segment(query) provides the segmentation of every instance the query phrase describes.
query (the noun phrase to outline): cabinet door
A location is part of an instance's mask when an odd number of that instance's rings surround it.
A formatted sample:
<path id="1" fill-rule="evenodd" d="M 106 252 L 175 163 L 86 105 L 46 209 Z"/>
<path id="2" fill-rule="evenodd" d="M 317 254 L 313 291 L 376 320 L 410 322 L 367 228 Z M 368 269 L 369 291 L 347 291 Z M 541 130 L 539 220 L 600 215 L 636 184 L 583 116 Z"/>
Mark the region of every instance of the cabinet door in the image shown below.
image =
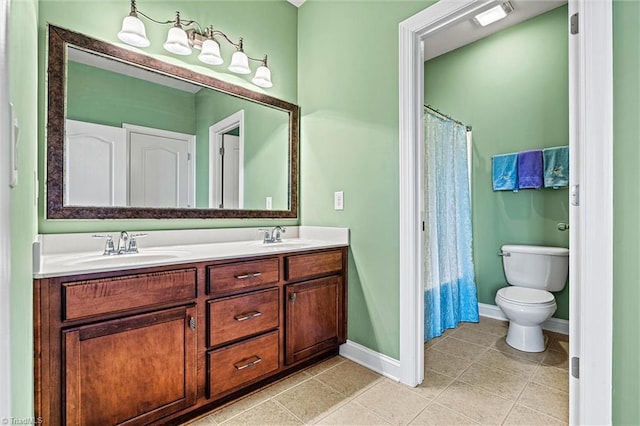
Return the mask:
<path id="1" fill-rule="evenodd" d="M 145 424 L 196 403 L 196 356 L 195 307 L 180 307 L 69 329 L 62 332 L 64 383 L 64 423 L 70 425 L 104 425 L 125 424 L 130 425 Z"/>
<path id="2" fill-rule="evenodd" d="M 286 363 L 290 364 L 336 346 L 342 341 L 342 280 L 340 276 L 328 277 L 286 286 Z"/>

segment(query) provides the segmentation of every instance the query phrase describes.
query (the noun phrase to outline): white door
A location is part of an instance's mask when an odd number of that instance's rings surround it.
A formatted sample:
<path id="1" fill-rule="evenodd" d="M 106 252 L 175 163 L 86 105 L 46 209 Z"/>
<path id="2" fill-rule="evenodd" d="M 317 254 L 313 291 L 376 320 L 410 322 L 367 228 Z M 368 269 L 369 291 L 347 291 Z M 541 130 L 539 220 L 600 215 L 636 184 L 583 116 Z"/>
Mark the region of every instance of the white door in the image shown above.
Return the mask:
<path id="1" fill-rule="evenodd" d="M 125 125 L 128 135 L 130 157 L 129 178 L 129 205 L 136 207 L 192 207 L 194 199 L 193 156 L 193 146 L 194 136 L 172 132 L 168 132 L 136 126 Z"/>
<path id="2" fill-rule="evenodd" d="M 222 204 L 221 208 L 231 209 L 235 209 L 239 208 L 239 175 L 240 161 L 239 136 L 225 134 L 222 138 L 222 148 L 219 152 L 221 153 L 222 159 Z"/>
<path id="3" fill-rule="evenodd" d="M 72 120 L 65 120 L 65 149 L 64 180 L 65 184 L 64 205 L 69 206 L 126 206 L 127 157 L 126 152 L 126 137 L 125 130 L 120 128 Z"/>

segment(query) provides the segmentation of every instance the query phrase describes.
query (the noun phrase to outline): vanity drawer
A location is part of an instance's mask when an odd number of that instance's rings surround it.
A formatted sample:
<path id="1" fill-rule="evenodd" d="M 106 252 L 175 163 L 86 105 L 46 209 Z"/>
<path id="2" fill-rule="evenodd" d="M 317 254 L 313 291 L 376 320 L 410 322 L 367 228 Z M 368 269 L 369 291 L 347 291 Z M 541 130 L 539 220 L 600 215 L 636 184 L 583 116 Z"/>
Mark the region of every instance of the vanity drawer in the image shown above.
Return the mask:
<path id="1" fill-rule="evenodd" d="M 224 393 L 278 369 L 279 359 L 278 330 L 268 334 L 240 343 L 212 351 L 208 353 L 209 397 L 213 397 Z"/>
<path id="2" fill-rule="evenodd" d="M 258 334 L 278 327 L 279 323 L 278 295 L 280 291 L 276 288 L 270 290 L 260 291 L 238 296 L 215 300 L 208 302 L 209 346 L 216 346 L 245 337 Z"/>
<path id="3" fill-rule="evenodd" d="M 285 258 L 286 272 L 286 280 L 293 280 L 315 276 L 342 271 L 343 262 L 341 249 L 333 251 L 309 254 L 289 256 Z"/>
<path id="4" fill-rule="evenodd" d="M 190 300 L 196 297 L 196 268 L 191 268 L 170 271 L 111 278 L 80 281 L 62 283 L 63 320 L 74 320 L 104 314 L 166 303 L 171 303 Z"/>
<path id="5" fill-rule="evenodd" d="M 208 294 L 219 294 L 254 287 L 258 287 L 279 282 L 279 262 L 277 258 L 240 262 L 231 264 L 208 267 Z"/>

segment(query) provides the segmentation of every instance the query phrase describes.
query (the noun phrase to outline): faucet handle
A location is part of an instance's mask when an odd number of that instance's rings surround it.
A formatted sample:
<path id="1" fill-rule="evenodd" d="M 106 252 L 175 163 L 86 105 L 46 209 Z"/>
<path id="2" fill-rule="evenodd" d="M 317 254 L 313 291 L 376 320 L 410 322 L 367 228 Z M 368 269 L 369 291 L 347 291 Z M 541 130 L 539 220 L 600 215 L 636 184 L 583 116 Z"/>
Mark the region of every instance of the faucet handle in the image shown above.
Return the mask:
<path id="1" fill-rule="evenodd" d="M 260 228 L 256 231 L 259 233 L 262 233 L 263 235 L 263 243 L 267 243 L 270 242 L 271 238 L 271 233 L 269 229 L 264 228 Z"/>
<path id="2" fill-rule="evenodd" d="M 131 233 L 133 234 L 129 234 L 129 246 L 127 252 L 130 253 L 137 253 L 139 252 L 136 239 L 138 237 L 144 237 L 148 235 L 147 233 Z"/>
<path id="3" fill-rule="evenodd" d="M 106 238 L 104 251 L 102 255 L 112 255 L 116 254 L 116 253 L 112 236 L 109 234 L 95 234 L 94 233 L 93 238 Z"/>

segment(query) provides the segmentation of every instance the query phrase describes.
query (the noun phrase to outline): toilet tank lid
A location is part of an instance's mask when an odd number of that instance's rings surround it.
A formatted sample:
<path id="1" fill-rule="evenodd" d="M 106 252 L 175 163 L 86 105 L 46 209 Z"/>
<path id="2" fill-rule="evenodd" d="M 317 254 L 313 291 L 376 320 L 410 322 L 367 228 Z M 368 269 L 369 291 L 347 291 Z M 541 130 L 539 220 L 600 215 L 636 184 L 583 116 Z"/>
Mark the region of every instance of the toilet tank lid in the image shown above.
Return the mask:
<path id="1" fill-rule="evenodd" d="M 504 252 L 513 252 L 517 253 L 538 254 L 543 255 L 562 256 L 569 256 L 569 249 L 561 247 L 540 246 L 528 245 L 503 245 L 500 249 Z"/>

